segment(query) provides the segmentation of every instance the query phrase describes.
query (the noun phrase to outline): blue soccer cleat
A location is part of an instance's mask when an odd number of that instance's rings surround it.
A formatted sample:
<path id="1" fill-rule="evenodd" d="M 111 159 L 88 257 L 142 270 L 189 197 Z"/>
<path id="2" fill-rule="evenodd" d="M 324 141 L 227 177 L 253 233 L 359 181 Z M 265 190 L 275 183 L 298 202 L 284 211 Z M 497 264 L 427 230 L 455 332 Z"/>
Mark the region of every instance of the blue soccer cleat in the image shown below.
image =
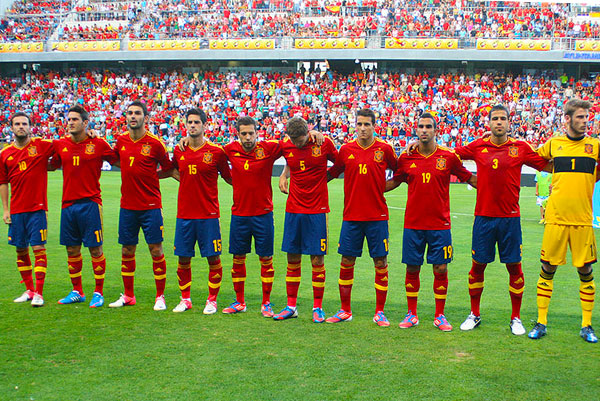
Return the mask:
<path id="1" fill-rule="evenodd" d="M 529 333 L 528 336 L 531 339 L 539 339 L 546 335 L 547 334 L 546 325 L 542 324 L 538 322 Z"/>
<path id="2" fill-rule="evenodd" d="M 77 290 L 72 290 L 67 296 L 63 298 L 58 301 L 59 304 L 67 304 L 80 303 L 85 302 L 86 298 L 85 295 L 80 294 Z"/>
<path id="3" fill-rule="evenodd" d="M 594 332 L 594 331 L 591 325 L 589 326 L 583 327 L 580 332 L 580 335 L 586 342 L 591 343 L 597 343 L 598 339 Z"/>
<path id="4" fill-rule="evenodd" d="M 292 318 L 296 318 L 298 317 L 298 313 L 296 308 L 292 308 L 288 306 L 286 306 L 281 312 L 273 316 L 274 321 L 275 320 L 284 320 Z"/>
<path id="5" fill-rule="evenodd" d="M 89 306 L 91 308 L 95 308 L 102 307 L 104 304 L 104 299 L 103 295 L 98 292 L 94 292 L 91 300 Z"/>
<path id="6" fill-rule="evenodd" d="M 323 323 L 325 320 L 325 316 L 324 312 L 322 308 L 313 308 L 313 317 L 312 319 L 314 323 Z"/>
<path id="7" fill-rule="evenodd" d="M 418 315 L 411 314 L 413 313 L 409 311 L 406 315 L 402 322 L 399 323 L 399 327 L 404 329 L 413 327 L 418 325 L 419 324 L 419 320 L 417 316 Z"/>
<path id="8" fill-rule="evenodd" d="M 270 303 L 262 304 L 261 305 L 261 313 L 263 317 L 268 318 L 272 318 L 274 315 L 273 308 L 273 304 L 269 302 Z"/>

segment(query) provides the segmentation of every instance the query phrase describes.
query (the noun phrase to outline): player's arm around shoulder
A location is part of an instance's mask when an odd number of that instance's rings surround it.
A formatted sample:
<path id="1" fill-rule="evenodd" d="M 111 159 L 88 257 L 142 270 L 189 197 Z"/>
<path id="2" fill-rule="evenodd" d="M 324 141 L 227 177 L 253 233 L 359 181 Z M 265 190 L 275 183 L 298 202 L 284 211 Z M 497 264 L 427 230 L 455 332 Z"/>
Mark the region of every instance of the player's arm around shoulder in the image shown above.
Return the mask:
<path id="1" fill-rule="evenodd" d="M 336 157 L 333 165 L 327 171 L 327 181 L 330 181 L 335 178 L 339 177 L 345 169 L 345 164 L 347 149 L 348 144 L 344 144 L 339 150 Z"/>
<path id="2" fill-rule="evenodd" d="M 288 164 L 286 162 L 286 164 L 279 178 L 279 188 L 282 193 L 287 194 L 289 193 L 288 184 L 288 178 L 290 175 L 290 169 Z"/>
<path id="3" fill-rule="evenodd" d="M 223 147 L 219 145 L 214 145 L 218 148 L 217 152 L 219 156 L 217 163 L 217 168 L 223 180 L 230 185 L 232 185 L 232 177 L 227 155 Z"/>
<path id="4" fill-rule="evenodd" d="M 409 159 L 409 155 L 408 151 L 404 151 L 400 156 L 397 161 L 397 167 L 392 178 L 387 180 L 386 179 L 386 183 L 384 192 L 390 191 L 398 187 L 403 182 L 408 182 L 407 177 L 405 166 L 406 165 L 405 160 Z"/>

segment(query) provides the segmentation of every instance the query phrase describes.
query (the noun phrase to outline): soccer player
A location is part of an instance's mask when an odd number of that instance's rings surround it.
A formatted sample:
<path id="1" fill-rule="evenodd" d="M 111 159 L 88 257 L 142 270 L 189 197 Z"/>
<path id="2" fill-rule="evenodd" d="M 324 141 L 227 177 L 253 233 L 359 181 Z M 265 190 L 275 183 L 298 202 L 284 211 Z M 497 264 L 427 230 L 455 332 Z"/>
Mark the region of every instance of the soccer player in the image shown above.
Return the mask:
<path id="1" fill-rule="evenodd" d="M 344 204 L 343 219 L 338 248 L 338 253 L 342 255 L 339 282 L 341 309 L 333 316 L 326 319 L 329 324 L 352 320 L 351 301 L 351 293 L 354 275 L 354 267 L 356 258 L 362 255 L 363 241 L 367 238 L 370 255 L 373 259 L 375 267 L 376 306 L 373 320 L 378 326 L 389 327 L 389 322 L 384 313 L 384 309 L 388 287 L 388 274 L 387 257 L 389 246 L 388 220 L 389 216 L 387 206 L 383 195 L 386 185 L 386 169 L 396 170 L 397 158 L 391 145 L 374 137 L 375 113 L 369 109 L 362 109 L 357 112 L 356 127 L 356 139 L 342 146 L 335 163 L 328 171 L 329 177 L 337 177 L 344 171 Z"/>
<path id="2" fill-rule="evenodd" d="M 155 311 L 166 310 L 164 295 L 166 276 L 166 264 L 162 245 L 163 237 L 163 222 L 161 197 L 159 179 L 172 175 L 173 166 L 165 146 L 159 138 L 149 133 L 146 129 L 149 116 L 146 104 L 136 99 L 126 109 L 127 132 L 117 137 L 114 149 L 120 159 L 121 177 L 121 206 L 119 220 L 119 242 L 122 246 L 122 262 L 121 273 L 124 285 L 124 292 L 119 299 L 108 306 L 114 308 L 135 305 L 134 280 L 136 265 L 135 255 L 140 227 L 142 228 L 153 262 L 153 269 L 156 287 Z M 163 169 L 160 178 L 157 172 L 158 164 Z"/>
<path id="3" fill-rule="evenodd" d="M 417 302 L 420 285 L 419 275 L 424 259 L 425 249 L 427 245 L 427 262 L 433 265 L 434 280 L 433 284 L 435 304 L 434 326 L 445 332 L 452 331 L 452 326 L 444 315 L 444 309 L 447 295 L 448 283 L 447 265 L 452 261 L 453 254 L 449 200 L 449 185 L 451 175 L 455 175 L 462 181 L 476 187 L 476 177 L 462 166 L 461 159 L 452 151 L 436 144 L 436 119 L 429 113 L 425 113 L 420 116 L 417 125 L 418 146 L 415 152 L 409 155 L 405 152 L 398 158 L 398 168 L 392 180 L 388 180 L 386 189 L 390 190 L 396 188 L 402 182 L 408 182 L 408 196 L 405 213 L 402 254 L 403 261 L 406 265 L 406 274 L 405 283 L 408 311 L 403 321 L 399 324 L 399 328 L 408 328 L 418 325 Z"/>
<path id="4" fill-rule="evenodd" d="M 240 117 L 236 123 L 238 140 L 223 147 L 231 165 L 233 200 L 229 239 L 229 251 L 233 256 L 232 278 L 236 299 L 231 305 L 223 309 L 224 314 L 234 314 L 246 311 L 245 295 L 246 265 L 246 254 L 251 252 L 252 237 L 254 238 L 255 250 L 259 257 L 261 267 L 262 297 L 261 312 L 264 317 L 273 318 L 273 312 L 270 297 L 274 276 L 273 259 L 274 224 L 271 179 L 274 162 L 281 156 L 279 141 L 273 140 L 258 142 L 258 135 L 256 129 L 256 121 L 250 117 Z"/>
<path id="5" fill-rule="evenodd" d="M 550 189 L 552 178 L 552 174 L 545 171 L 538 171 L 535 176 L 536 188 L 536 203 L 540 208 L 540 214 L 541 218 L 538 224 L 545 224 L 545 211 L 547 203 L 548 198 L 550 194 Z"/>
<path id="6" fill-rule="evenodd" d="M 307 122 L 300 117 L 293 117 L 287 122 L 286 129 L 287 138 L 281 142 L 281 149 L 289 167 L 291 179 L 286 208 L 282 250 L 287 253 L 288 264 L 286 277 L 287 305 L 282 311 L 274 316 L 275 321 L 298 317 L 297 298 L 301 275 L 301 254 L 310 255 L 312 267 L 313 304 L 313 322 L 322 323 L 325 319 L 322 304 L 325 282 L 325 274 L 324 257 L 327 253 L 328 243 L 327 216 L 329 210 L 327 180 L 327 160 L 334 162 L 338 153 L 331 139 L 326 137 L 322 145 L 318 145 L 310 138 Z"/>
<path id="7" fill-rule="evenodd" d="M 520 318 L 520 313 L 524 284 L 524 277 L 521 264 L 522 252 L 522 239 L 519 202 L 521 171 L 523 163 L 540 171 L 547 165 L 547 161 L 539 156 L 528 143 L 508 137 L 509 121 L 509 111 L 502 105 L 495 105 L 490 111 L 490 122 L 491 136 L 478 139 L 463 147 L 456 147 L 455 152 L 461 159 L 475 160 L 477 171 L 477 196 L 472 236 L 472 267 L 468 276 L 468 284 L 472 311 L 460 327 L 463 331 L 472 330 L 480 324 L 480 301 L 484 286 L 484 272 L 487 265 L 495 260 L 495 248 L 497 243 L 500 261 L 505 264 L 509 274 L 509 290 L 512 307 L 510 326 L 514 335 L 526 334 Z"/>
<path id="8" fill-rule="evenodd" d="M 203 313 L 212 314 L 217 313 L 217 298 L 223 274 L 220 257 L 222 248 L 219 216 L 220 217 L 217 180 L 220 172 L 222 179 L 231 184 L 231 176 L 224 149 L 204 138 L 204 125 L 208 118 L 203 110 L 194 108 L 187 111 L 185 124 L 189 141 L 185 151 L 175 148 L 173 161 L 180 179 L 178 195 L 178 207 L 175 236 L 175 255 L 179 256 L 177 272 L 179 287 L 182 293 L 181 301 L 172 312 L 183 312 L 192 308 L 191 296 L 191 260 L 195 255 L 195 247 L 197 242 L 202 257 L 206 257 L 209 265 L 208 286 L 209 293 Z"/>
<path id="9" fill-rule="evenodd" d="M 539 339 L 546 334 L 548 308 L 553 290 L 553 278 L 558 266 L 566 264 L 567 245 L 571 249 L 573 265 L 577 268 L 580 279 L 579 293 L 582 311 L 582 323 L 580 335 L 587 342 L 594 343 L 598 341 L 591 324 L 595 295 L 595 287 L 592 264 L 596 262 L 597 254 L 595 238 L 592 226 L 593 215 L 592 210 L 592 200 L 596 176 L 596 164 L 600 156 L 600 144 L 597 140 L 586 135 L 591 103 L 578 99 L 572 99 L 565 103 L 563 111 L 566 124 L 566 134 L 549 139 L 538 151 L 541 156 L 553 162 L 552 193 L 548 200 L 546 212 L 546 221 L 541 250 L 541 270 L 537 285 L 538 319 L 533 329 L 529 333 L 529 339 Z"/>
<path id="10" fill-rule="evenodd" d="M 17 267 L 27 290 L 13 301 L 17 303 L 22 303 L 30 301 L 32 306 L 39 307 L 44 306 L 43 290 L 47 266 L 47 260 L 45 246 L 47 234 L 47 175 L 48 161 L 55 152 L 51 141 L 31 137 L 31 121 L 28 115 L 22 112 L 16 112 L 10 119 L 10 124 L 14 137 L 14 143 L 0 151 L 0 196 L 3 208 L 3 221 L 9 226 L 8 235 L 8 243 L 16 247 L 17 257 Z M 32 249 L 35 258 L 33 270 L 29 252 L 29 245 Z M 33 280 L 32 269 L 35 274 L 35 287 Z M 10 183 L 10 208 L 9 205 L 9 187 Z"/>
<path id="11" fill-rule="evenodd" d="M 60 243 L 66 247 L 68 259 L 68 267 L 73 289 L 67 296 L 58 301 L 59 305 L 85 302 L 86 298 L 82 286 L 82 266 L 81 243 L 88 248 L 91 256 L 95 280 L 95 289 L 89 305 L 93 309 L 104 305 L 103 289 L 106 266 L 106 261 L 102 250 L 103 235 L 101 190 L 99 181 L 103 162 L 116 163 L 116 155 L 105 139 L 89 137 L 87 132 L 89 120 L 88 112 L 82 107 L 77 105 L 70 108 L 67 115 L 67 130 L 70 135 L 53 142 L 55 153 L 53 161 L 56 168 L 62 164 L 63 180 Z"/>

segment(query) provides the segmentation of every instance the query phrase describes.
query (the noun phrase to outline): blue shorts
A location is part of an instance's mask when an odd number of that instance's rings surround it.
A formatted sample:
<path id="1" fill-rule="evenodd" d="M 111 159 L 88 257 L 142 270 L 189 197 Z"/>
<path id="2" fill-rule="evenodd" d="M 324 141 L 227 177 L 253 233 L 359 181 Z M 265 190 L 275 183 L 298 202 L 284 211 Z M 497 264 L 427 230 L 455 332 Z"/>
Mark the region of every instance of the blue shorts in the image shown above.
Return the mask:
<path id="1" fill-rule="evenodd" d="M 124 245 L 138 245 L 139 230 L 142 228 L 145 238 L 147 244 L 157 244 L 163 242 L 163 218 L 161 209 L 139 210 L 132 210 L 121 208 L 119 218 L 119 244 Z"/>
<path id="2" fill-rule="evenodd" d="M 195 257 L 195 246 L 197 242 L 202 257 L 208 257 L 220 255 L 222 248 L 220 226 L 220 222 L 218 218 L 206 219 L 183 219 L 177 218 L 176 223 L 174 246 L 174 255 L 184 257 Z"/>
<path id="3" fill-rule="evenodd" d="M 472 234 L 472 256 L 473 260 L 481 264 L 492 263 L 495 259 L 495 245 L 498 244 L 498 251 L 501 262 L 507 264 L 517 263 L 521 261 L 522 255 L 522 237 L 520 221 L 520 217 L 495 217 L 475 216 Z"/>
<path id="4" fill-rule="evenodd" d="M 235 255 L 243 255 L 251 252 L 251 247 L 252 237 L 254 237 L 255 246 L 255 250 L 258 255 L 262 257 L 268 257 L 273 256 L 274 230 L 273 212 L 270 212 L 263 215 L 255 216 L 231 216 L 229 243 L 229 253 Z"/>
<path id="5" fill-rule="evenodd" d="M 103 241 L 102 210 L 102 206 L 90 200 L 81 200 L 61 210 L 60 238 L 60 244 L 66 246 L 77 246 L 83 243 L 85 247 L 97 247 L 102 245 Z"/>
<path id="6" fill-rule="evenodd" d="M 46 243 L 47 231 L 47 212 L 43 210 L 32 212 L 26 212 L 14 214 L 11 214 L 11 223 L 8 230 L 8 243 L 18 248 L 27 248 L 29 245 L 34 246 L 43 245 Z"/>
<path id="7" fill-rule="evenodd" d="M 308 214 L 290 213 L 286 212 L 285 219 L 282 247 L 282 251 L 293 254 L 316 255 L 326 255 L 328 238 L 327 231 L 327 217 L 326 213 L 314 214 Z"/>
<path id="8" fill-rule="evenodd" d="M 453 253 L 451 233 L 451 229 L 441 230 L 420 230 L 404 228 L 402 250 L 402 263 L 409 265 L 420 266 L 423 264 L 426 244 L 427 246 L 427 264 L 438 265 L 447 264 L 452 261 Z"/>
<path id="9" fill-rule="evenodd" d="M 388 220 L 381 221 L 343 221 L 340 236 L 338 247 L 338 253 L 344 256 L 360 257 L 362 253 L 364 238 L 367 238 L 369 253 L 372 258 L 387 256 L 389 247 L 389 241 Z"/>

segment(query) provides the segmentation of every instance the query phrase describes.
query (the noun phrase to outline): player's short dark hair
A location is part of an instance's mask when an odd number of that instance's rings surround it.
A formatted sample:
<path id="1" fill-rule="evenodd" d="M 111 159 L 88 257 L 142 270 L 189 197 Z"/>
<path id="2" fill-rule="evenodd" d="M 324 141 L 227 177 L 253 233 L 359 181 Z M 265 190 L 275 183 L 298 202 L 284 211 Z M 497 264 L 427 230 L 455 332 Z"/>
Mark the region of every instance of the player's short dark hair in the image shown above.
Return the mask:
<path id="1" fill-rule="evenodd" d="M 196 115 L 200 117 L 202 124 L 205 124 L 207 120 L 207 118 L 206 113 L 202 110 L 198 108 L 193 108 L 189 110 L 188 110 L 186 114 L 186 123 L 187 121 L 189 116 L 192 115 Z"/>
<path id="2" fill-rule="evenodd" d="M 139 100 L 135 100 L 128 105 L 127 109 L 128 109 L 133 106 L 139 107 L 142 108 L 144 116 L 144 117 L 149 115 L 148 113 L 148 109 L 146 104 Z"/>
<path id="3" fill-rule="evenodd" d="M 72 112 L 78 113 L 83 121 L 89 121 L 89 114 L 82 106 L 78 105 L 73 105 L 75 106 L 70 107 L 68 111 L 69 113 Z"/>
<path id="4" fill-rule="evenodd" d="M 291 138 L 297 138 L 305 136 L 308 134 L 308 126 L 307 121 L 302 118 L 296 116 L 289 119 L 286 125 L 285 131 L 287 135 Z"/>
<path id="5" fill-rule="evenodd" d="M 372 121 L 372 124 L 375 125 L 376 120 L 376 116 L 373 110 L 372 109 L 364 108 L 357 112 L 357 117 L 359 116 L 366 117 L 370 117 Z"/>
<path id="6" fill-rule="evenodd" d="M 591 107 L 591 103 L 588 101 L 580 99 L 570 99 L 570 100 L 566 102 L 563 108 L 563 113 L 568 116 L 572 117 L 573 114 L 576 110 L 581 109 L 589 110 Z"/>
<path id="7" fill-rule="evenodd" d="M 507 119 L 510 118 L 510 114 L 508 108 L 503 105 L 499 104 L 492 106 L 489 116 L 491 117 L 492 113 L 496 111 L 501 111 L 505 112 Z"/>
<path id="8" fill-rule="evenodd" d="M 10 126 L 14 125 L 13 124 L 13 120 L 17 117 L 26 117 L 28 121 L 29 125 L 31 125 L 31 120 L 30 116 L 23 112 L 19 112 L 21 111 L 17 112 L 16 112 L 11 116 L 10 121 Z"/>
<path id="9" fill-rule="evenodd" d="M 236 128 L 239 133 L 239 131 L 241 126 L 247 126 L 252 125 L 256 130 L 257 124 L 253 117 L 246 116 L 242 116 L 244 117 L 239 117 L 236 122 Z"/>
<path id="10" fill-rule="evenodd" d="M 433 122 L 433 126 L 435 130 L 437 127 L 437 121 L 435 117 L 430 113 L 429 112 L 425 112 L 420 116 L 418 120 L 425 119 L 431 119 Z"/>

